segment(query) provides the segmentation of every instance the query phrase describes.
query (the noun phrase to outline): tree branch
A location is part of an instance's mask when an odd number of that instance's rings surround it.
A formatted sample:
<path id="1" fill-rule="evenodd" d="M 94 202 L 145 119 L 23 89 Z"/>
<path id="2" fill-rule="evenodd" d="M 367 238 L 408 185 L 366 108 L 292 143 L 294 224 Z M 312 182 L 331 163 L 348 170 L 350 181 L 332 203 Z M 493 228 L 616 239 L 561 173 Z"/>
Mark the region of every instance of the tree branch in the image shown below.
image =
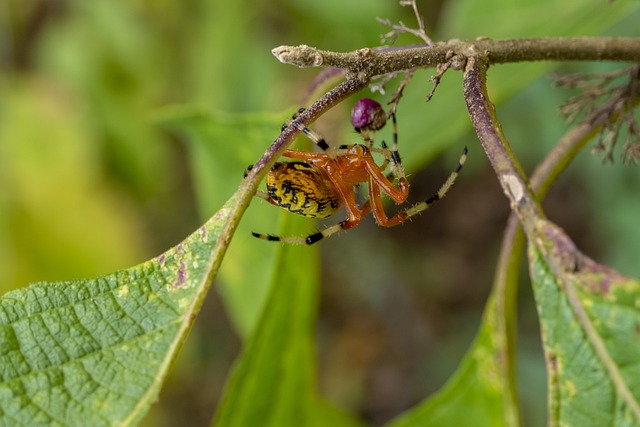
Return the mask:
<path id="1" fill-rule="evenodd" d="M 334 52 L 317 49 L 306 45 L 277 47 L 271 51 L 281 62 L 303 67 L 333 67 L 345 69 L 353 73 L 362 72 L 372 76 L 419 67 L 434 67 L 438 64 L 446 62 L 451 55 L 458 58 L 457 65 L 453 63 L 453 68 L 462 69 L 467 59 L 472 56 L 484 56 L 488 65 L 502 63 L 545 60 L 574 61 L 579 60 L 603 60 L 640 62 L 640 38 L 621 38 L 591 37 L 565 38 L 554 38 L 511 39 L 503 40 L 482 39 L 467 41 L 454 39 L 429 46 L 371 49 L 365 48 L 350 52 Z"/>

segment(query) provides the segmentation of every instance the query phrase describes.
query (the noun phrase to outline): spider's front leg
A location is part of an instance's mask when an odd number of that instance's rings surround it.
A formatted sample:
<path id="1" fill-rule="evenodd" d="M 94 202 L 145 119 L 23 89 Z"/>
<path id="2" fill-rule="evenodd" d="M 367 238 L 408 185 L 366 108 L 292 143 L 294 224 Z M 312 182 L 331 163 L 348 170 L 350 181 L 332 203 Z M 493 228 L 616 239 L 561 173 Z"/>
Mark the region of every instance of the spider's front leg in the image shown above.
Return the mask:
<path id="1" fill-rule="evenodd" d="M 282 125 L 282 130 L 286 129 L 289 126 L 294 126 L 304 134 L 316 145 L 332 158 L 336 157 L 334 150 L 330 147 L 324 138 L 302 124 L 297 120 L 299 114 L 305 111 L 305 108 L 301 107 L 292 117 L 289 121 Z"/>

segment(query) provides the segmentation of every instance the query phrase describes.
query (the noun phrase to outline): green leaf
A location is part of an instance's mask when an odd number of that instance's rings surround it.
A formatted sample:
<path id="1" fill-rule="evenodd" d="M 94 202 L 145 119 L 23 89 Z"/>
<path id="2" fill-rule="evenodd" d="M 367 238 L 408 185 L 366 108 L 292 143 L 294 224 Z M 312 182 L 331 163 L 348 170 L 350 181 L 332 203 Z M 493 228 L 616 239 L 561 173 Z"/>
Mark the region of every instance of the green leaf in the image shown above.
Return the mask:
<path id="1" fill-rule="evenodd" d="M 318 247 L 278 245 L 278 255 L 267 301 L 257 324 L 234 368 L 213 425 L 228 427 L 243 426 L 358 426 L 358 422 L 349 418 L 320 400 L 315 392 L 316 374 L 314 351 L 315 333 L 315 323 L 318 301 L 319 274 Z M 309 232 L 309 220 L 287 215 L 281 228 L 282 235 L 303 235 Z M 256 242 L 263 245 L 273 245 L 269 242 Z"/>
<path id="2" fill-rule="evenodd" d="M 640 282 L 623 276 L 609 268 L 598 264 L 578 252 L 573 244 L 559 228 L 545 221 L 541 221 L 537 231 L 538 237 L 529 246 L 530 270 L 539 314 L 548 373 L 549 403 L 549 425 L 554 426 L 628 426 L 640 424 L 640 335 Z"/>
<path id="3" fill-rule="evenodd" d="M 161 255 L 140 265 L 96 279 L 51 283 L 34 283 L 27 288 L 7 293 L 0 301 L 0 417 L 6 425 L 18 426 L 49 425 L 132 425 L 138 421 L 157 398 L 161 384 L 177 351 L 187 334 L 224 253 L 225 239 L 218 241 L 223 225 L 235 215 L 233 198 L 215 216 L 180 244 Z"/>
<path id="4" fill-rule="evenodd" d="M 470 425 L 487 427 L 517 425 L 513 420 L 517 411 L 512 402 L 504 396 L 509 396 L 506 368 L 503 358 L 508 357 L 505 347 L 506 342 L 498 327 L 498 318 L 501 314 L 497 308 L 496 297 L 492 296 L 486 307 L 483 322 L 473 344 L 456 371 L 445 386 L 437 393 L 391 422 L 387 427 L 436 426 Z"/>
<path id="5" fill-rule="evenodd" d="M 520 410 L 517 396 L 515 372 L 515 331 L 518 281 L 521 257 L 524 251 L 524 233 L 511 233 L 507 231 L 501 252 L 509 254 L 505 260 L 501 258 L 497 268 L 492 291 L 485 308 L 483 319 L 475 340 L 456 371 L 442 389 L 391 422 L 389 427 L 472 425 L 477 426 L 520 426 Z"/>
<path id="6" fill-rule="evenodd" d="M 247 166 L 256 161 L 268 145 L 278 135 L 286 114 L 264 113 L 236 114 L 219 112 L 195 105 L 168 107 L 160 111 L 156 118 L 163 126 L 184 136 L 187 143 L 197 200 L 202 217 L 206 217 L 234 191 Z M 229 254 L 219 274 L 221 292 L 236 330 L 244 338 L 253 328 L 264 303 L 268 282 L 274 268 L 276 246 L 259 244 L 251 235 L 251 231 L 275 233 L 274 226 L 281 211 L 265 203 L 257 202 L 255 207 L 247 211 L 229 249 Z"/>

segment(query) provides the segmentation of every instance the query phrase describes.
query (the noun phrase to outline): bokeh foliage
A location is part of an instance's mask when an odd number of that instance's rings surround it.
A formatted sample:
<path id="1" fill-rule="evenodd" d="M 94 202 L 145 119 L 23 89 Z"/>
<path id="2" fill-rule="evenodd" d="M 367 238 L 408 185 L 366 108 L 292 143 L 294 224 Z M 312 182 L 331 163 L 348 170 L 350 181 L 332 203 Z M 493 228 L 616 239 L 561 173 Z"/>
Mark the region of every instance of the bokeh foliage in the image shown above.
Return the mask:
<path id="1" fill-rule="evenodd" d="M 69 1 L 61 2 L 8 0 L 0 8 L 0 285 L 4 292 L 32 281 L 91 277 L 129 266 L 157 255 L 186 236 L 221 206 L 240 180 L 245 166 L 254 161 L 277 134 L 279 125 L 300 101 L 314 73 L 285 67 L 273 59 L 269 49 L 281 44 L 307 43 L 335 51 L 378 45 L 378 34 L 387 31 L 374 21 L 375 16 L 412 23 L 411 13 L 388 1 L 325 2 L 299 1 L 247 2 L 196 1 L 184 2 Z M 368 226 L 323 245 L 327 267 L 323 282 L 351 285 L 341 298 L 351 298 L 381 315 L 404 308 L 385 303 L 391 286 L 407 287 L 419 297 L 435 301 L 450 298 L 448 271 L 459 269 L 436 234 L 433 244 L 407 238 L 407 225 L 393 241 L 394 229 L 384 233 Z M 554 2 L 448 0 L 421 5 L 436 38 L 511 37 L 578 35 L 635 35 L 638 16 L 637 2 L 568 1 L 558 10 Z M 582 196 L 573 198 L 575 209 L 591 213 L 575 231 L 596 230 L 580 237 L 603 260 L 637 276 L 635 211 L 638 179 L 636 171 L 601 166 L 599 160 L 584 155 L 573 173 Z M 546 75 L 556 63 L 506 65 L 490 71 L 490 85 L 507 133 L 525 165 L 533 165 L 555 141 L 565 127 L 555 109 L 565 94 L 550 90 Z M 244 338 L 253 330 L 273 275 L 276 248 L 251 240 L 247 231 L 277 232 L 277 212 L 262 202 L 251 207 L 220 274 L 219 288 L 235 333 Z M 422 104 L 430 73 L 422 71 L 409 86 L 399 112 L 402 153 L 411 172 L 418 171 L 437 154 L 469 137 L 469 127 L 462 101 L 459 75 L 448 74 L 431 105 Z M 445 338 L 444 345 L 420 351 L 438 354 L 419 360 L 409 357 L 408 371 L 421 373 L 409 393 L 388 409 L 396 412 L 442 384 L 459 359 L 479 324 L 479 308 L 487 294 L 491 265 L 471 285 L 477 289 L 475 310 L 459 303 L 456 322 L 467 322 L 461 335 Z M 204 370 L 207 408 L 195 420 L 209 419 L 221 379 L 203 359 L 224 356 L 226 346 L 236 346 L 233 340 L 217 342 L 205 323 L 195 330 L 168 386 L 182 387 L 189 382 L 178 375 L 197 376 Z M 323 365 L 322 386 L 332 400 L 376 422 L 391 417 L 367 407 L 367 369 L 342 367 L 346 344 L 341 352 L 320 349 L 321 354 L 340 361 Z M 173 398 L 182 392 L 170 391 L 149 416 L 152 424 L 170 423 L 191 412 Z M 317 125 L 330 140 L 356 141 L 347 128 L 347 105 Z M 474 160 L 464 169 L 468 180 L 482 180 L 482 154 L 470 143 Z M 344 341 L 351 342 L 369 328 L 345 316 Z M 434 309 L 435 303 L 425 302 L 410 310 Z M 464 282 L 475 268 L 469 265 L 470 274 L 450 273 Z M 467 211 L 463 197 L 451 204 Z M 337 302 L 334 312 L 355 304 Z M 353 384 L 340 380 L 349 371 Z M 427 324 L 426 331 L 437 336 L 437 329 Z M 550 205 L 550 215 L 565 208 Z M 590 69 L 574 64 L 569 69 L 584 71 Z M 442 322 L 452 321 L 454 314 L 441 317 Z M 321 333 L 327 343 L 340 342 Z"/>

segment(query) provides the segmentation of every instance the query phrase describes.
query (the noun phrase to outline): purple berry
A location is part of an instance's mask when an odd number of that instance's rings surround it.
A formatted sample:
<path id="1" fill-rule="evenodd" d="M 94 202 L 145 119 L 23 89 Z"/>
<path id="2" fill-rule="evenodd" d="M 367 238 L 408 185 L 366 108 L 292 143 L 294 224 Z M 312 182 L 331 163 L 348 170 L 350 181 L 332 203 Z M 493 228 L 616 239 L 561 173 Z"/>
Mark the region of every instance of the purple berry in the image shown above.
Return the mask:
<path id="1" fill-rule="evenodd" d="M 356 102 L 352 110 L 351 123 L 357 129 L 371 130 L 374 131 L 381 129 L 385 125 L 387 117 L 381 105 L 375 100 L 367 98 L 362 98 Z"/>

